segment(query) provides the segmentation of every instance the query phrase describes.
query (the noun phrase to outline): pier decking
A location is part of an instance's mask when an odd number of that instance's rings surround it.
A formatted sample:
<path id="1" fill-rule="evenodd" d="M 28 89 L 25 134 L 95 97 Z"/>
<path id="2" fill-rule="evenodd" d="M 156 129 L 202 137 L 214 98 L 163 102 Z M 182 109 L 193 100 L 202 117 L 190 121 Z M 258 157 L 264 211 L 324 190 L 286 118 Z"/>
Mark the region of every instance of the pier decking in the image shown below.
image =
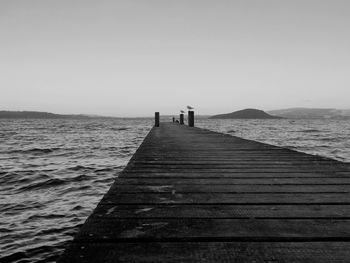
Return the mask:
<path id="1" fill-rule="evenodd" d="M 329 159 L 311 155 L 197 128 L 171 123 L 160 123 L 160 127 L 154 127 L 147 136 L 124 170 L 87 220 L 59 262 L 200 262 L 350 262 L 350 165 Z"/>

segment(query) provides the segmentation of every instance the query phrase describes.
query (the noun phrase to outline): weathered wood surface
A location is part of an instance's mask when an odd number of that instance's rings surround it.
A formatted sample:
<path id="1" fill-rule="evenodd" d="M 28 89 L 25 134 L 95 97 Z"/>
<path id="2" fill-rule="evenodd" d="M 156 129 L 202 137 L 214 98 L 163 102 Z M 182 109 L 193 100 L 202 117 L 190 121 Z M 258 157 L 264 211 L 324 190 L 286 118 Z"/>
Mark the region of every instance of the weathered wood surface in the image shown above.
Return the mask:
<path id="1" fill-rule="evenodd" d="M 255 262 L 350 262 L 350 168 L 349 164 L 273 146 L 196 128 L 171 123 L 167 124 L 161 123 L 159 128 L 153 128 L 128 164 L 83 226 L 59 262 Z"/>

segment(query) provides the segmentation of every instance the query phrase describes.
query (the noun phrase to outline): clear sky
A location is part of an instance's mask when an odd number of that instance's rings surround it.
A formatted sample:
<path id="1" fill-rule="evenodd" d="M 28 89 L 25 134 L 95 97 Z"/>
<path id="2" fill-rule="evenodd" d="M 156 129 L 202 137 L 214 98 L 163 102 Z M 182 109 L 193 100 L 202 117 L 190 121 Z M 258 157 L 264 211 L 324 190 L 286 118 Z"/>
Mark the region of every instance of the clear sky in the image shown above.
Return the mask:
<path id="1" fill-rule="evenodd" d="M 0 0 L 0 109 L 11 110 L 35 110 L 59 113 L 78 113 L 120 116 L 152 116 L 155 110 L 165 114 L 176 114 L 187 105 L 194 106 L 197 113 L 206 114 L 223 113 L 250 107 L 267 110 L 292 107 L 317 107 L 350 108 L 350 0 L 327 0 L 239 0 L 119 0 L 80 0 Z"/>

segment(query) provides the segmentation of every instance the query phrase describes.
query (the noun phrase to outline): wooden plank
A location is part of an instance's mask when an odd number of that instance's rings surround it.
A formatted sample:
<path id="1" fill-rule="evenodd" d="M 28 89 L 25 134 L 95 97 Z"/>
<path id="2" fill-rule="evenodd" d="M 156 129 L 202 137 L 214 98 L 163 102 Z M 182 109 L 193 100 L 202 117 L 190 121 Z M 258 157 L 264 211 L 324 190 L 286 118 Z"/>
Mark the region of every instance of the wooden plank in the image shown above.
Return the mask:
<path id="1" fill-rule="evenodd" d="M 211 205 L 159 205 L 152 204 L 150 205 L 116 205 L 112 204 L 108 205 L 100 204 L 91 216 L 93 217 L 114 218 L 220 218 L 224 219 L 235 218 L 304 218 L 335 218 L 350 219 L 350 205 L 265 205 L 225 205 L 221 204 Z"/>
<path id="2" fill-rule="evenodd" d="M 62 263 L 80 262 L 93 263 L 113 263 L 117 262 L 122 263 L 136 262 L 155 263 L 166 263 L 181 262 L 185 263 L 202 262 L 224 263 L 239 262 L 272 263 L 300 262 L 317 263 L 344 263 L 350 256 L 350 244 L 347 242 L 240 242 L 151 242 L 143 243 L 137 242 L 131 243 L 109 243 L 74 243 L 60 261 Z"/>
<path id="3" fill-rule="evenodd" d="M 279 171 L 271 172 L 249 172 L 245 170 L 238 172 L 216 172 L 218 171 L 212 172 L 205 171 L 197 172 L 189 172 L 191 171 L 179 172 L 175 171 L 175 172 L 152 172 L 137 171 L 133 170 L 131 171 L 119 173 L 120 178 L 128 177 L 126 178 L 179 178 L 177 179 L 188 178 L 198 179 L 205 178 L 211 178 L 215 179 L 220 178 L 242 178 L 240 179 L 249 178 L 333 178 L 337 179 L 350 178 L 350 175 L 339 173 L 341 172 L 333 173 L 316 173 L 311 171 L 307 172 L 283 172 Z"/>
<path id="4" fill-rule="evenodd" d="M 147 193 L 122 193 L 108 192 L 101 201 L 102 204 L 219 204 L 248 204 L 246 205 L 255 204 L 350 204 L 350 193 L 319 193 L 315 194 L 305 193 L 247 193 L 243 194 L 225 193 Z"/>
<path id="5" fill-rule="evenodd" d="M 174 185 L 169 184 L 161 185 L 125 185 L 116 185 L 112 188 L 119 193 L 350 193 L 350 189 L 349 185 L 340 185 L 342 184 L 334 185 L 229 185 L 217 184 L 208 185 L 196 184 Z"/>
<path id="6" fill-rule="evenodd" d="M 249 164 L 245 165 L 216 165 L 210 166 L 202 165 L 195 165 L 183 166 L 179 165 L 159 165 L 141 166 L 133 167 L 129 166 L 125 171 L 142 172 L 150 172 L 154 173 L 161 172 L 200 172 L 231 172 L 235 173 L 240 172 L 247 172 L 266 173 L 270 172 L 274 173 L 281 172 L 279 173 L 291 172 L 306 173 L 310 172 L 317 173 L 330 173 L 345 172 L 344 169 L 340 169 L 336 167 L 325 167 L 319 166 L 315 167 L 311 165 L 307 166 L 297 165 L 257 165 L 253 167 Z"/>
<path id="7" fill-rule="evenodd" d="M 326 160 L 322 159 L 320 160 L 312 158 L 290 158 L 290 155 L 285 156 L 285 158 L 276 158 L 282 156 L 280 155 L 273 156 L 264 154 L 263 156 L 251 155 L 245 157 L 241 154 L 237 155 L 232 154 L 225 156 L 220 155 L 219 157 L 214 155 L 198 156 L 198 155 L 191 157 L 190 156 L 182 157 L 178 155 L 172 155 L 173 159 L 165 158 L 166 155 L 159 155 L 159 156 L 150 158 L 150 156 L 146 155 L 141 158 L 133 159 L 130 163 L 134 165 L 155 164 L 177 164 L 180 162 L 185 165 L 188 164 L 225 164 L 234 162 L 239 164 L 241 163 L 245 164 L 248 163 L 252 163 L 250 158 L 255 157 L 254 163 L 260 163 L 264 164 L 269 163 L 276 164 L 280 163 L 285 164 L 305 164 L 328 165 L 333 165 L 344 166 L 343 162 L 340 164 L 332 160 Z M 203 160 L 204 156 L 206 158 Z"/>
<path id="8" fill-rule="evenodd" d="M 102 218 L 90 217 L 83 226 L 74 240 L 85 242 L 97 240 L 104 240 L 103 242 L 110 240 L 117 242 L 141 240 L 150 241 L 174 241 L 178 240 L 187 241 L 201 241 L 205 242 L 210 240 L 225 241 L 311 241 L 347 240 L 350 241 L 350 219 L 258 219 L 254 218 L 244 219 L 226 219 L 204 218 L 130 218 L 126 219 L 112 218 Z"/>
<path id="9" fill-rule="evenodd" d="M 154 167 L 139 167 L 137 168 L 129 169 L 129 168 L 124 171 L 128 172 L 133 173 L 156 173 L 154 174 L 161 173 L 263 173 L 261 174 L 270 173 L 295 173 L 304 174 L 308 173 L 319 174 L 336 174 L 349 176 L 350 174 L 349 172 L 343 170 L 328 168 L 330 169 L 303 169 L 302 167 L 298 168 L 292 168 L 284 167 L 286 168 L 279 167 L 281 168 L 275 167 L 252 167 L 248 168 L 240 167 L 226 167 L 214 169 L 215 168 L 201 169 L 186 169 L 182 167 L 165 169 Z"/>
<path id="10" fill-rule="evenodd" d="M 175 185 L 240 185 L 340 185 L 350 185 L 350 177 L 341 178 L 341 180 L 338 178 L 325 178 L 321 177 L 311 178 L 277 178 L 273 176 L 269 178 L 220 178 L 218 181 L 218 178 L 180 178 L 176 177 L 162 178 L 154 178 L 122 177 L 116 179 L 116 185 L 168 185 L 166 184 Z"/>
<path id="11" fill-rule="evenodd" d="M 240 167 L 244 168 L 251 165 L 252 162 L 247 160 L 246 162 L 240 161 L 225 161 L 227 162 L 219 161 L 209 161 L 195 162 L 191 161 L 183 162 L 185 161 L 159 162 L 140 162 L 142 163 L 133 162 L 129 165 L 129 169 L 134 167 L 139 168 L 147 167 L 156 168 L 161 167 L 166 168 L 172 168 L 195 169 L 218 168 L 233 167 Z M 337 165 L 330 166 L 326 164 L 311 162 L 299 162 L 291 163 L 293 162 L 270 161 L 267 160 L 263 161 L 254 161 L 254 165 L 259 168 L 268 167 L 280 168 L 284 168 L 291 167 L 296 168 L 295 165 L 300 166 L 297 168 L 307 168 L 309 169 L 314 167 L 318 169 L 322 167 L 323 168 L 337 170 L 345 168 Z"/>

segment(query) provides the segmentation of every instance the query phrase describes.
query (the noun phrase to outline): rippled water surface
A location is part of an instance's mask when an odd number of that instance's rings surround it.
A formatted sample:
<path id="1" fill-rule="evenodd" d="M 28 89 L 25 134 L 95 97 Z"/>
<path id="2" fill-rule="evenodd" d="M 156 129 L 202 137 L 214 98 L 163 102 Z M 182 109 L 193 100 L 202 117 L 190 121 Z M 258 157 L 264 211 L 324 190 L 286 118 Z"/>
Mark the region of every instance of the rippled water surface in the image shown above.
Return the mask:
<path id="1" fill-rule="evenodd" d="M 82 224 L 112 183 L 114 179 L 126 164 L 152 126 L 152 121 L 147 119 L 119 120 L 0 120 L 0 236 L 0 262 L 54 262 L 63 249 L 65 244 L 77 231 L 78 227 Z"/>
<path id="2" fill-rule="evenodd" d="M 0 120 L 0 262 L 54 262 L 74 235 L 101 198 L 107 191 L 117 175 L 121 171 L 153 125 L 153 119 L 110 119 L 106 120 L 94 119 L 92 120 Z M 350 121 L 298 120 L 217 120 L 200 119 L 196 121 L 196 126 L 237 136 L 269 143 L 313 154 L 317 154 L 349 162 L 350 158 Z"/>

